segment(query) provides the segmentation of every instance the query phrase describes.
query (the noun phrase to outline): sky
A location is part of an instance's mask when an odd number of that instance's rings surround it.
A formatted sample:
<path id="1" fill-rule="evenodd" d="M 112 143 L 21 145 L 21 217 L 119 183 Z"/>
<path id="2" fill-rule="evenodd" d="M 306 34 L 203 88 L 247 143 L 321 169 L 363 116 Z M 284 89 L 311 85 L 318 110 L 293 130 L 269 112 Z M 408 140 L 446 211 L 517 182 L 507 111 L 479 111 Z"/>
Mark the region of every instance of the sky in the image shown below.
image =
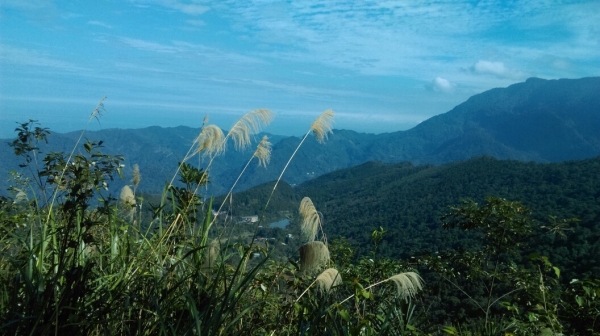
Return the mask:
<path id="1" fill-rule="evenodd" d="M 600 76 L 600 1 L 507 1 L 339 1 L 333 0 L 271 1 L 267 0 L 219 1 L 185 0 L 124 0 L 104 1 L 0 0 L 0 138 L 13 137 L 16 123 L 34 119 L 54 131 L 63 132 L 81 129 L 138 128 L 156 125 L 166 127 L 182 125 L 199 128 L 206 114 L 211 122 L 227 130 L 243 114 L 254 109 L 269 108 L 276 118 L 264 131 L 285 135 L 298 135 L 306 132 L 315 118 L 327 108 L 336 111 L 335 128 L 372 133 L 390 132 L 408 129 L 435 115 L 447 112 L 471 96 L 496 87 L 504 87 L 534 77 L 549 79 Z M 104 112 L 101 118 L 88 124 L 88 116 L 105 95 Z"/>

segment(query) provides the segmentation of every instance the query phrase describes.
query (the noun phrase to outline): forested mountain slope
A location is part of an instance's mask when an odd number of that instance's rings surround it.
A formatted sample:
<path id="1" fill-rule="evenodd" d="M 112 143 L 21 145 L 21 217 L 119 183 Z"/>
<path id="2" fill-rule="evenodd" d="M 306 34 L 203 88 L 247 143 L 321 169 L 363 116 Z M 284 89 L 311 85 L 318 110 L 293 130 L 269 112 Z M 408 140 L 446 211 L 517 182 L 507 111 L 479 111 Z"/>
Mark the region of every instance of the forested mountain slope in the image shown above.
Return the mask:
<path id="1" fill-rule="evenodd" d="M 449 112 L 431 118 L 409 130 L 376 135 L 359 133 L 347 130 L 335 130 L 323 146 L 309 136 L 284 176 L 284 180 L 291 184 L 298 184 L 329 172 L 375 160 L 391 163 L 407 161 L 417 164 L 426 163 L 438 164 L 463 160 L 480 155 L 489 155 L 497 158 L 542 162 L 556 162 L 594 157 L 600 154 L 600 77 L 577 79 L 545 80 L 535 78 L 504 88 L 493 89 L 472 97 Z M 178 161 L 182 159 L 198 133 L 198 129 L 181 126 L 173 128 L 152 127 L 133 130 L 110 129 L 86 133 L 85 137 L 95 141 L 104 140 L 107 153 L 124 155 L 126 162 L 126 181 L 116 183 L 116 187 L 126 183 L 133 164 L 139 164 L 144 179 L 139 189 L 148 192 L 159 192 L 167 179 L 172 177 Z M 273 147 L 270 165 L 265 169 L 252 165 L 239 182 L 237 190 L 243 190 L 255 185 L 276 179 L 300 141 L 298 137 L 270 136 Z M 211 168 L 211 182 L 207 195 L 220 195 L 228 190 L 252 153 L 253 148 L 241 153 L 229 148 L 225 155 L 217 158 Z M 51 134 L 49 145 L 43 151 L 70 151 L 80 132 L 64 134 Z M 0 155 L 4 160 L 0 167 L 0 176 L 8 176 L 9 171 L 17 168 L 17 162 L 7 144 L 10 139 L 0 140 Z M 4 192 L 9 183 L 3 178 L 0 182 L 0 190 Z M 194 160 L 190 163 L 206 166 L 208 160 Z M 262 139 L 259 134 L 254 141 Z"/>
<path id="2" fill-rule="evenodd" d="M 387 255 L 406 259 L 426 251 L 434 252 L 471 246 L 479 243 L 460 232 L 442 230 L 440 218 L 449 211 L 449 206 L 457 205 L 466 197 L 482 203 L 487 196 L 498 197 L 521 202 L 532 210 L 539 225 L 548 225 L 551 221 L 550 215 L 562 219 L 576 217 L 581 221 L 573 224 L 565 240 L 548 235 L 539 237 L 537 252 L 543 253 L 566 270 L 579 274 L 590 272 L 600 273 L 597 258 L 600 252 L 600 158 L 551 164 L 529 163 L 510 160 L 499 160 L 489 157 L 479 157 L 467 161 L 436 166 L 429 165 L 415 166 L 409 163 L 391 164 L 371 162 L 359 166 L 330 173 L 295 187 L 293 193 L 287 191 L 276 195 L 277 203 L 269 205 L 273 215 L 282 210 L 296 211 L 303 196 L 310 197 L 324 218 L 324 228 L 330 238 L 345 236 L 359 249 L 369 246 L 371 231 L 381 226 L 388 231 L 381 246 L 381 251 Z M 271 184 L 250 189 L 234 196 L 236 212 L 240 214 L 258 214 L 272 186 Z"/>

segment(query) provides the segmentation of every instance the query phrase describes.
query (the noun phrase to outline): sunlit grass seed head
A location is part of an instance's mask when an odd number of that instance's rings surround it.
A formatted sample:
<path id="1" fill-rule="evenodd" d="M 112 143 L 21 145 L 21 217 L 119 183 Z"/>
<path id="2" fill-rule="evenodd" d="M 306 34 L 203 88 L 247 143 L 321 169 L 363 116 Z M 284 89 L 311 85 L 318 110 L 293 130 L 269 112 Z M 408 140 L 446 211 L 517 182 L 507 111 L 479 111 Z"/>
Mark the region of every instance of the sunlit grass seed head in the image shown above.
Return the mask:
<path id="1" fill-rule="evenodd" d="M 270 162 L 271 150 L 271 144 L 269 141 L 268 136 L 265 135 L 261 141 L 260 141 L 254 154 L 254 158 L 255 156 L 257 158 L 259 162 L 259 166 L 267 167 L 265 166 Z"/>
<path id="2" fill-rule="evenodd" d="M 341 276 L 337 270 L 333 268 L 328 268 L 319 275 L 316 279 L 316 283 L 320 292 L 329 292 L 331 288 L 338 285 L 342 283 L 342 279 Z"/>
<path id="3" fill-rule="evenodd" d="M 220 154 L 224 151 L 224 144 L 223 142 L 225 137 L 221 129 L 215 125 L 207 125 L 203 127 L 201 132 L 195 141 L 197 143 L 197 147 L 194 154 L 202 152 L 206 156 L 212 156 Z"/>
<path id="4" fill-rule="evenodd" d="M 130 206 L 135 206 L 136 202 L 134 194 L 132 190 L 129 186 L 125 185 L 121 190 L 120 195 L 120 201 Z"/>
<path id="5" fill-rule="evenodd" d="M 22 190 L 17 188 L 13 188 L 16 190 L 18 190 L 18 191 L 15 196 L 13 201 L 15 205 L 16 204 L 24 203 L 28 201 L 28 197 L 26 193 Z"/>
<path id="6" fill-rule="evenodd" d="M 320 215 L 317 211 L 313 203 L 309 197 L 304 197 L 300 204 L 299 213 L 302 219 L 301 228 L 302 233 L 308 242 L 314 241 L 318 232 L 319 225 L 321 220 Z"/>
<path id="7" fill-rule="evenodd" d="M 107 97 L 108 96 L 104 96 L 98 103 L 96 107 L 91 113 L 89 118 L 90 120 L 95 118 L 98 119 L 104 112 L 104 101 Z"/>
<path id="8" fill-rule="evenodd" d="M 417 273 L 413 272 L 406 272 L 395 275 L 388 279 L 388 281 L 392 281 L 396 285 L 397 295 L 401 297 L 406 300 L 413 297 L 421 290 L 423 286 L 423 282 L 421 277 Z"/>
<path id="9" fill-rule="evenodd" d="M 330 258 L 330 254 L 328 249 L 326 245 L 322 242 L 318 241 L 312 241 L 301 246 L 299 250 L 300 254 L 300 267 L 302 271 L 307 272 L 311 272 L 316 270 L 323 266 L 328 262 Z"/>
<path id="10" fill-rule="evenodd" d="M 331 109 L 325 111 L 315 120 L 311 126 L 311 129 L 315 135 L 318 142 L 323 143 L 327 138 L 327 134 L 332 132 L 333 121 L 334 113 Z"/>
<path id="11" fill-rule="evenodd" d="M 139 166 L 138 164 L 134 164 L 133 167 L 133 177 L 131 181 L 133 183 L 134 187 L 135 190 L 139 184 L 141 180 L 141 176 Z"/>
<path id="12" fill-rule="evenodd" d="M 251 141 L 250 135 L 260 132 L 261 129 L 272 121 L 272 113 L 266 109 L 258 109 L 247 113 L 233 125 L 228 134 L 234 141 L 235 148 L 239 150 L 247 147 Z"/>

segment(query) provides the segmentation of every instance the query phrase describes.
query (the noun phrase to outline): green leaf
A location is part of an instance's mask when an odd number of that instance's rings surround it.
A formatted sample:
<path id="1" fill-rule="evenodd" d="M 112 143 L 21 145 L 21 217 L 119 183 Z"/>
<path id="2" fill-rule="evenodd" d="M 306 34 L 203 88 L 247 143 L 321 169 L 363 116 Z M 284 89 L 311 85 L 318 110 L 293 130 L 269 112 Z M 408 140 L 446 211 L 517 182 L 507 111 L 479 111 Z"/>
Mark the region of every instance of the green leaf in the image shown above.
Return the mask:
<path id="1" fill-rule="evenodd" d="M 339 310 L 338 312 L 342 319 L 346 321 L 347 322 L 351 321 L 350 320 L 350 316 L 348 312 L 344 310 Z"/>
<path id="2" fill-rule="evenodd" d="M 447 326 L 442 328 L 442 331 L 446 332 L 447 334 L 454 335 L 458 335 L 457 330 L 455 327 L 449 326 Z"/>
<path id="3" fill-rule="evenodd" d="M 372 296 L 369 292 L 365 291 L 361 291 L 363 292 L 361 293 L 363 297 L 367 299 L 372 298 Z"/>
<path id="4" fill-rule="evenodd" d="M 559 277 L 560 279 L 560 269 L 557 267 L 553 266 L 554 271 L 558 279 Z"/>

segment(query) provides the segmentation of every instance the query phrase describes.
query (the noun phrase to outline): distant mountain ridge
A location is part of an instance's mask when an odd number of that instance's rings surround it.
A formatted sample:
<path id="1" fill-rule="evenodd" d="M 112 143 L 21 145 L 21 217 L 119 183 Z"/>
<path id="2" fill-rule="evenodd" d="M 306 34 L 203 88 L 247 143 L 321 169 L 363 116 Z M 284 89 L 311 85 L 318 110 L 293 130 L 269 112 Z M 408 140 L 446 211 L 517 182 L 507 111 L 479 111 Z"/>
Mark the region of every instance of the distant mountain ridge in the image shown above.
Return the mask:
<path id="1" fill-rule="evenodd" d="M 463 160 L 480 155 L 488 155 L 501 159 L 514 159 L 523 161 L 552 162 L 590 158 L 600 155 L 600 76 L 580 79 L 546 80 L 535 78 L 504 88 L 493 89 L 474 96 L 450 111 L 431 118 L 409 130 L 375 135 L 336 129 L 323 146 L 309 137 L 290 165 L 283 178 L 290 184 L 297 184 L 332 171 L 376 160 L 388 163 L 407 161 L 417 164 L 427 163 L 438 164 Z M 105 141 L 106 153 L 122 154 L 127 161 L 126 174 L 134 163 L 139 164 L 143 177 L 140 187 L 141 191 L 158 192 L 174 172 L 177 164 L 185 154 L 200 130 L 187 127 L 162 128 L 156 127 L 129 130 L 111 129 L 85 133 L 86 138 Z M 300 140 L 296 137 L 272 136 L 273 148 L 270 165 L 266 169 L 252 164 L 240 181 L 236 190 L 243 190 L 255 185 L 276 179 Z M 211 172 L 211 188 L 208 193 L 216 195 L 226 192 L 252 154 L 252 148 L 240 153 L 229 148 L 225 155 L 215 160 Z M 1 140 L 0 155 L 5 159 L 0 168 L 0 189 L 5 190 L 8 185 L 5 176 L 18 166 L 6 140 Z M 69 151 L 79 132 L 53 134 L 45 151 Z"/>

